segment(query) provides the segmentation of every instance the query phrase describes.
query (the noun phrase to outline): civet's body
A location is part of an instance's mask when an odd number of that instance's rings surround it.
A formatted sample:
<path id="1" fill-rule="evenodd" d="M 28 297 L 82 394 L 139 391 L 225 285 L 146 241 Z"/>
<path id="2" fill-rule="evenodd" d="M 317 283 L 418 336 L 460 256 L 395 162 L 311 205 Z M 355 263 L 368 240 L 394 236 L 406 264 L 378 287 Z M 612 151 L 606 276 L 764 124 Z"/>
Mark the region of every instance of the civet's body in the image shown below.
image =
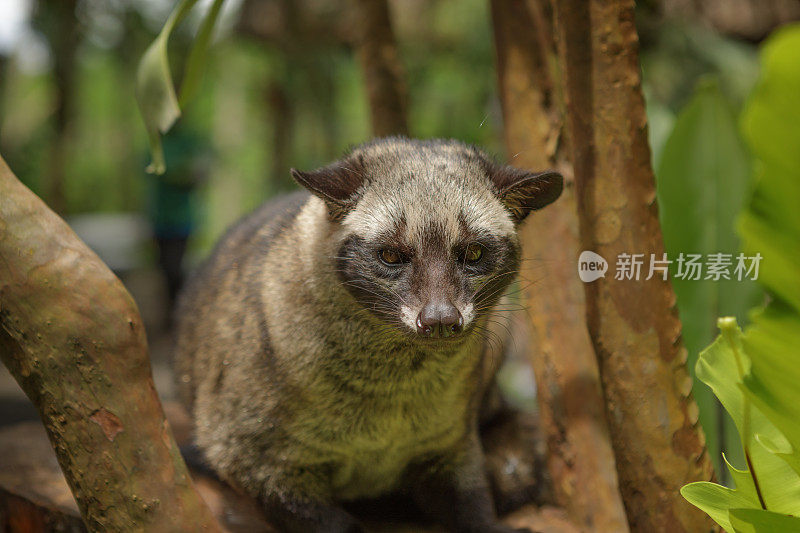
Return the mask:
<path id="1" fill-rule="evenodd" d="M 230 230 L 186 290 L 180 302 L 177 368 L 182 390 L 195 419 L 197 443 L 212 467 L 223 477 L 259 499 L 279 525 L 288 531 L 361 531 L 358 522 L 337 503 L 406 489 L 424 509 L 454 531 L 508 531 L 497 523 L 487 485 L 477 430 L 478 405 L 487 385 L 483 357 L 487 316 L 520 267 L 516 225 L 530 212 L 557 199 L 563 179 L 554 172 L 535 174 L 496 164 L 478 149 L 453 141 L 421 141 L 392 137 L 360 146 L 334 164 L 310 173 L 292 172 L 306 190 L 265 205 Z"/>

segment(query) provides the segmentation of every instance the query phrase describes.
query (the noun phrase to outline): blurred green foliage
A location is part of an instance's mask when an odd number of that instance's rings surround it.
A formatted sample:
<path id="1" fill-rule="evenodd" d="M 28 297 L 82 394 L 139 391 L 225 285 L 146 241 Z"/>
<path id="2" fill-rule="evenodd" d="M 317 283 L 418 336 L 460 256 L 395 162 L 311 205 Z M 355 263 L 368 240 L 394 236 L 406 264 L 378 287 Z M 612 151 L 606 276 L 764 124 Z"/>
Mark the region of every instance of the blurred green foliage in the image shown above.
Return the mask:
<path id="1" fill-rule="evenodd" d="M 269 197 L 294 186 L 288 174 L 289 167 L 312 168 L 327 163 L 349 147 L 370 138 L 369 117 L 360 69 L 346 43 L 334 47 L 296 41 L 289 52 L 281 44 L 258 41 L 238 34 L 229 22 L 210 49 L 205 74 L 195 99 L 181 119 L 186 127 L 207 138 L 212 154 L 208 183 L 201 193 L 202 223 L 192 245 L 198 257 L 203 255 L 228 224 Z M 65 167 L 65 214 L 143 210 L 146 202 L 144 168 L 148 158 L 146 133 L 133 98 L 136 63 L 155 36 L 166 14 L 143 2 L 127 2 L 98 7 L 89 1 L 91 9 L 83 8 L 82 33 L 75 60 L 75 101 L 67 136 L 68 150 Z M 398 13 L 397 33 L 407 73 L 411 105 L 410 125 L 414 136 L 456 137 L 502 153 L 500 113 L 496 95 L 488 6 L 483 0 L 442 0 L 429 5 L 409 4 L 409 13 Z M 0 110 L 0 151 L 27 185 L 47 201 L 50 189 L 47 161 L 55 132 L 51 113 L 58 100 L 58 83 L 50 70 L 27 72 L 12 58 L 3 65 Z M 197 18 L 178 27 L 170 40 L 171 69 L 180 84 L 180 66 L 199 23 Z M 290 127 L 278 132 L 275 125 L 281 123 L 269 95 L 276 86 L 289 98 Z M 112 18 L 119 35 L 107 29 Z M 50 4 L 45 1 L 37 9 L 47 10 Z M 275 154 L 276 147 L 282 147 L 287 153 Z M 77 24 L 76 20 L 63 20 L 62 24 Z"/>
<path id="2" fill-rule="evenodd" d="M 733 418 L 746 458 L 744 470 L 727 465 L 735 484 L 734 489 L 707 482 L 692 483 L 680 490 L 686 499 L 706 512 L 728 532 L 790 532 L 800 530 L 800 358 L 800 216 L 800 153 L 797 149 L 800 129 L 800 24 L 780 29 L 762 48 L 762 77 L 742 111 L 742 130 L 755 158 L 753 191 L 738 225 L 745 251 L 763 256 L 759 282 L 770 295 L 766 306 L 753 312 L 750 325 L 743 335 L 734 318 L 720 319 L 722 335 L 701 354 L 697 366 L 697 376 L 708 384 Z M 735 295 L 745 304 L 746 298 L 740 293 Z"/>
<path id="3" fill-rule="evenodd" d="M 732 318 L 721 321 L 723 334 L 701 356 L 697 366 L 698 376 L 710 386 L 733 418 L 747 456 L 746 470 L 737 470 L 728 465 L 736 486 L 735 490 L 705 482 L 689 484 L 681 491 L 687 499 L 708 513 L 729 532 L 762 531 L 787 532 L 800 530 L 800 388 L 800 295 L 800 215 L 797 208 L 800 197 L 800 156 L 796 144 L 800 132 L 800 24 L 781 29 L 764 45 L 761 79 L 744 108 L 741 122 L 742 130 L 755 158 L 753 192 L 740 218 L 738 227 L 746 252 L 763 256 L 759 282 L 770 293 L 767 306 L 752 313 L 750 325 L 743 336 Z"/>
<path id="4" fill-rule="evenodd" d="M 800 209 L 800 151 L 796 148 L 800 135 L 800 37 L 800 23 L 780 29 L 763 48 L 763 76 L 746 107 L 742 119 L 743 130 L 757 160 L 755 185 L 752 197 L 740 220 L 739 229 L 746 251 L 763 255 L 760 282 L 769 293 L 769 300 L 764 310 L 753 314 L 751 327 L 746 330 L 745 345 L 753 361 L 751 372 L 745 379 L 745 390 L 755 404 L 789 441 L 791 452 L 780 451 L 800 477 L 800 340 Z"/>

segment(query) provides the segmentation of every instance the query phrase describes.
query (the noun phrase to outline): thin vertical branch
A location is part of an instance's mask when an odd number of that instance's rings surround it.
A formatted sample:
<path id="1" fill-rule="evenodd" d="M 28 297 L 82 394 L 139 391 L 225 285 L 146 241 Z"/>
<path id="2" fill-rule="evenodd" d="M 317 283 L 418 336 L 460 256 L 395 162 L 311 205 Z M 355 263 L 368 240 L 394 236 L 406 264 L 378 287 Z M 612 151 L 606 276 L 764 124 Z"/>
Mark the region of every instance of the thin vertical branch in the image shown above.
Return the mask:
<path id="1" fill-rule="evenodd" d="M 386 0 L 353 0 L 355 17 L 353 30 L 356 36 L 355 45 L 365 80 L 371 116 L 373 133 L 376 137 L 396 134 L 408 135 L 407 110 L 407 93 L 402 65 L 390 19 L 389 7 Z"/>
<path id="2" fill-rule="evenodd" d="M 686 351 L 681 342 L 681 328 L 671 284 L 657 275 L 646 281 L 646 271 L 639 280 L 615 279 L 615 265 L 620 253 L 641 254 L 649 261 L 651 254 L 660 259 L 664 249 L 658 218 L 654 180 L 647 138 L 647 125 L 642 91 L 633 0 L 556 0 L 555 8 L 575 179 L 582 248 L 600 254 L 611 264 L 605 277 L 585 285 L 588 327 L 598 359 L 622 494 L 632 532 L 692 532 L 713 530 L 711 519 L 682 500 L 678 489 L 687 482 L 712 479 L 712 466 L 705 449 L 705 440 L 698 422 L 698 409 L 691 396 L 692 381 L 686 369 Z"/>
<path id="3" fill-rule="evenodd" d="M 586 327 L 583 289 L 575 273 L 575 264 L 579 251 L 576 203 L 573 187 L 568 186 L 558 201 L 541 212 L 533 214 L 522 228 L 521 236 L 526 260 L 525 277 L 536 281 L 525 291 L 533 330 L 528 355 L 536 374 L 542 428 L 548 447 L 548 465 L 556 503 L 567 509 L 571 517 L 584 528 L 599 531 L 627 531 L 627 521 L 618 488 L 613 453 L 603 408 L 596 357 Z M 537 170 L 553 166 L 557 158 L 556 143 L 561 128 L 551 72 L 556 44 L 545 37 L 553 35 L 542 0 L 491 0 L 500 93 L 508 152 L 516 155 L 513 164 Z"/>
<path id="4" fill-rule="evenodd" d="M 75 15 L 77 0 L 53 0 L 40 4 L 40 22 L 49 38 L 53 55 L 54 96 L 55 100 L 53 123 L 55 137 L 51 143 L 46 165 L 47 183 L 47 197 L 54 211 L 63 215 L 67 208 L 65 184 L 66 176 L 66 166 L 72 131 L 71 123 L 75 99 L 76 69 L 75 58 L 79 42 L 78 25 Z"/>
<path id="5" fill-rule="evenodd" d="M 290 188 L 293 184 L 289 172 L 290 166 L 289 162 L 292 155 L 292 142 L 295 129 L 295 112 L 294 101 L 290 98 L 286 88 L 287 82 L 273 79 L 266 82 L 265 93 L 265 100 L 271 113 L 272 123 L 272 156 L 270 177 L 272 186 L 278 189 Z"/>

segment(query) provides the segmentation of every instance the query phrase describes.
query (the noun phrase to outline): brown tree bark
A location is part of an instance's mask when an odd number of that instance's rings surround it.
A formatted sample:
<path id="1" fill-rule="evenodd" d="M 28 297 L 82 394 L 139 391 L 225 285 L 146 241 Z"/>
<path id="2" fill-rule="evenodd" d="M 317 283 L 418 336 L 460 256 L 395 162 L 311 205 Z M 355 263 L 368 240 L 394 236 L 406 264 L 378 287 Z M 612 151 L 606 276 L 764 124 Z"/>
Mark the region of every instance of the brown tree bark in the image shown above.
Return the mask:
<path id="1" fill-rule="evenodd" d="M 87 527 L 93 531 L 120 531 L 138 529 L 153 531 L 218 531 L 218 525 L 194 489 L 154 388 L 144 332 L 136 305 L 121 283 L 91 250 L 47 206 L 17 180 L 0 157 L 0 357 L 37 408 Z"/>
<path id="2" fill-rule="evenodd" d="M 532 278 L 526 293 L 531 331 L 529 358 L 536 374 L 541 424 L 548 448 L 548 468 L 552 481 L 555 502 L 566 509 L 572 518 L 585 529 L 600 532 L 627 531 L 627 523 L 618 487 L 614 458 L 604 412 L 596 358 L 586 327 L 583 289 L 574 271 L 579 252 L 578 227 L 574 189 L 569 182 L 559 201 L 543 211 L 533 214 L 523 226 L 521 235 L 526 262 L 522 274 L 523 279 Z M 556 163 L 556 143 L 561 128 L 550 68 L 555 47 L 542 0 L 534 0 L 534 12 L 524 0 L 492 0 L 491 7 L 506 144 L 515 165 L 539 171 Z"/>
<path id="3" fill-rule="evenodd" d="M 619 253 L 654 255 L 660 259 L 664 250 L 658 218 L 654 178 L 647 138 L 647 125 L 642 91 L 633 0 L 556 0 L 555 7 L 575 179 L 582 249 L 595 251 L 610 262 L 607 276 L 585 285 L 588 326 L 598 359 L 622 494 L 632 532 L 696 532 L 714 529 L 712 520 L 682 499 L 678 489 L 687 482 L 712 479 L 712 470 L 691 392 L 692 382 L 685 367 L 686 351 L 681 342 L 681 328 L 670 283 L 657 275 L 646 281 L 646 269 L 639 280 L 615 280 L 615 264 Z"/>
<path id="4" fill-rule="evenodd" d="M 371 116 L 373 133 L 376 137 L 397 134 L 408 135 L 407 110 L 407 90 L 405 84 L 404 72 L 390 20 L 389 7 L 386 0 L 353 0 L 355 18 L 353 31 L 356 36 L 355 46 L 365 80 Z"/>

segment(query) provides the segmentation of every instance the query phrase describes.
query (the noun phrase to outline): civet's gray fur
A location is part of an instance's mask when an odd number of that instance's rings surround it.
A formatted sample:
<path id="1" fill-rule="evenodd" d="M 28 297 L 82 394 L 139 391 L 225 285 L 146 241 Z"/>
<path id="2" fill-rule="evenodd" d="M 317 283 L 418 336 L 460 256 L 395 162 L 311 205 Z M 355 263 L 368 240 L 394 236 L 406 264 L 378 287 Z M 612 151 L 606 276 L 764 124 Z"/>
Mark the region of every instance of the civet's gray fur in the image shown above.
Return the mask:
<path id="1" fill-rule="evenodd" d="M 509 530 L 496 522 L 483 468 L 477 429 L 478 404 L 487 385 L 483 357 L 487 315 L 518 271 L 520 251 L 515 227 L 531 211 L 554 201 L 562 190 L 562 177 L 554 172 L 535 174 L 496 164 L 481 151 L 456 141 L 385 138 L 360 146 L 333 165 L 310 173 L 292 172 L 297 180 L 314 194 L 296 193 L 263 206 L 229 231 L 181 297 L 176 361 L 182 393 L 193 410 L 197 443 L 215 471 L 259 499 L 280 526 L 289 531 L 361 531 L 359 523 L 336 503 L 406 489 L 424 509 L 454 531 L 498 532 Z M 429 338 L 418 334 L 416 318 L 431 301 L 457 308 L 463 320 L 463 333 L 449 338 Z M 462 254 L 469 243 L 480 243 L 484 255 L 469 266 Z M 383 264 L 378 255 L 389 248 L 404 258 L 400 265 Z"/>

